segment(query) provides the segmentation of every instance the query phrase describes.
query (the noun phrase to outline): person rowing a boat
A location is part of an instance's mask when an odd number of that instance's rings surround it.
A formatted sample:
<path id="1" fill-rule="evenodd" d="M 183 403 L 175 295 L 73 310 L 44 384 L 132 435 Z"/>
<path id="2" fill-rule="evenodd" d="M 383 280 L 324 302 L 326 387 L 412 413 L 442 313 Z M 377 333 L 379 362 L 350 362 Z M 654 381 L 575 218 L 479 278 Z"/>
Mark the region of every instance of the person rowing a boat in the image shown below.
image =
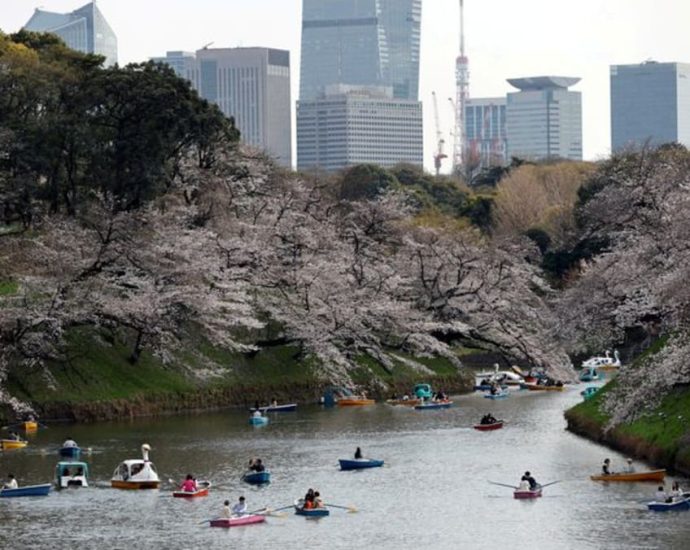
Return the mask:
<path id="1" fill-rule="evenodd" d="M 323 501 L 320 497 L 320 493 L 317 491 L 314 492 L 314 496 L 313 507 L 316 508 L 320 508 L 324 507 L 324 505 Z"/>
<path id="2" fill-rule="evenodd" d="M 522 476 L 521 481 L 526 481 L 529 485 L 529 490 L 534 491 L 538 489 L 539 485 L 529 471 L 526 471 L 524 475 Z"/>
<path id="3" fill-rule="evenodd" d="M 493 424 L 497 422 L 497 420 L 490 412 L 482 417 L 480 424 L 485 425 Z"/>
<path id="4" fill-rule="evenodd" d="M 363 459 L 363 455 L 360 447 L 357 447 L 354 456 L 355 460 L 358 460 Z"/>
<path id="5" fill-rule="evenodd" d="M 655 494 L 655 498 L 656 502 L 666 502 L 668 497 L 668 496 L 665 491 L 664 486 L 659 486 Z"/>
<path id="6" fill-rule="evenodd" d="M 609 458 L 606 458 L 603 463 L 602 468 L 602 474 L 605 475 L 611 475 L 612 473 L 610 469 L 610 464 L 611 462 Z"/>
<path id="7" fill-rule="evenodd" d="M 265 471 L 265 467 L 262 462 L 262 459 L 258 458 L 254 458 L 250 460 L 249 465 L 249 470 L 252 471 L 257 472 L 261 472 Z"/>
<path id="8" fill-rule="evenodd" d="M 8 481 L 3 485 L 3 489 L 16 489 L 18 488 L 18 484 L 14 475 L 9 473 L 8 477 Z"/>
<path id="9" fill-rule="evenodd" d="M 247 513 L 247 507 L 244 496 L 240 496 L 238 501 L 232 508 L 232 514 L 235 516 L 241 516 Z"/>
<path id="10" fill-rule="evenodd" d="M 315 494 L 314 489 L 310 488 L 305 495 L 304 499 L 303 500 L 303 509 L 310 509 L 314 508 Z"/>
<path id="11" fill-rule="evenodd" d="M 192 475 L 188 473 L 185 479 L 181 486 L 181 491 L 192 493 L 196 492 L 198 489 L 196 481 Z"/>

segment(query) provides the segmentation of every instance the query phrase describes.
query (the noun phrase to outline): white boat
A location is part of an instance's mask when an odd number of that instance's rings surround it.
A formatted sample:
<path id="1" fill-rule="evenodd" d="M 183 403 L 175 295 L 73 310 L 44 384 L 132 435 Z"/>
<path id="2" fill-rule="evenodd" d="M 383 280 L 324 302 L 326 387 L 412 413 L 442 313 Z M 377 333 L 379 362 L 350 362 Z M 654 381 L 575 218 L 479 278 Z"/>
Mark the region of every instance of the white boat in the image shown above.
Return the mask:
<path id="1" fill-rule="evenodd" d="M 154 465 L 149 459 L 149 452 L 151 449 L 148 444 L 143 444 L 141 448 L 142 450 L 142 459 L 124 460 L 116 469 L 111 480 L 111 485 L 113 488 L 126 489 L 157 489 L 160 485 L 160 480 Z"/>
<path id="2" fill-rule="evenodd" d="M 618 350 L 614 350 L 614 355 L 612 358 L 608 349 L 606 351 L 604 356 L 594 356 L 582 362 L 583 369 L 590 368 L 604 369 L 609 368 L 620 368 L 621 363 Z"/>
<path id="3" fill-rule="evenodd" d="M 481 372 L 476 374 L 476 381 L 478 385 L 487 380 L 491 383 L 495 383 L 503 385 L 518 385 L 525 382 L 524 378 L 515 372 L 506 370 L 499 370 L 499 365 L 495 363 L 493 372 Z"/>
<path id="4" fill-rule="evenodd" d="M 56 486 L 60 489 L 74 487 L 88 487 L 88 466 L 85 462 L 71 461 L 60 461 L 56 466 Z"/>

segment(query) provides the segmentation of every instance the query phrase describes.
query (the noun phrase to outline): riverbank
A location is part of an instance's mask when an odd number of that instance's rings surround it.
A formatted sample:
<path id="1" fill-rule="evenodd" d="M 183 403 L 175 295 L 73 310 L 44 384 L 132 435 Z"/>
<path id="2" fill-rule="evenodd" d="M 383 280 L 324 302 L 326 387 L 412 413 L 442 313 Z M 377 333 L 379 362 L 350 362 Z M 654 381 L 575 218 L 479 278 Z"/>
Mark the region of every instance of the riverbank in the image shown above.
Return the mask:
<path id="1" fill-rule="evenodd" d="M 606 385 L 592 398 L 566 411 L 567 429 L 574 433 L 610 447 L 632 457 L 690 476 L 690 388 L 678 387 L 662 400 L 660 406 L 650 411 L 634 422 L 622 424 L 606 431 L 610 418 L 601 408 L 607 392 L 614 388 L 615 380 Z"/>
<path id="2" fill-rule="evenodd" d="M 30 404 L 42 420 L 89 422 L 146 416 L 166 415 L 253 405 L 255 401 L 266 402 L 275 398 L 280 402 L 316 403 L 333 381 L 317 376 L 316 372 L 324 372 L 311 359 L 303 357 L 299 348 L 285 344 L 266 346 L 251 354 L 234 353 L 212 347 L 202 341 L 191 339 L 190 346 L 178 354 L 172 364 L 165 364 L 152 354 L 143 353 L 135 365 L 129 361 L 130 347 L 107 334 L 75 330 L 68 335 L 64 361 L 52 361 L 45 367 L 28 368 L 24 366 L 10 369 L 7 386 L 12 395 Z M 375 398 L 386 398 L 393 393 L 404 394 L 416 383 L 426 382 L 447 392 L 458 393 L 471 391 L 473 376 L 458 370 L 449 360 L 442 358 L 413 358 L 400 353 L 400 362 L 393 369 L 384 367 L 373 359 L 363 356 L 358 360 L 359 368 L 351 373 L 352 382 Z M 408 364 L 412 359 L 427 368 L 429 372 L 418 372 Z M 0 422 L 12 421 L 9 411 L 0 411 Z"/>

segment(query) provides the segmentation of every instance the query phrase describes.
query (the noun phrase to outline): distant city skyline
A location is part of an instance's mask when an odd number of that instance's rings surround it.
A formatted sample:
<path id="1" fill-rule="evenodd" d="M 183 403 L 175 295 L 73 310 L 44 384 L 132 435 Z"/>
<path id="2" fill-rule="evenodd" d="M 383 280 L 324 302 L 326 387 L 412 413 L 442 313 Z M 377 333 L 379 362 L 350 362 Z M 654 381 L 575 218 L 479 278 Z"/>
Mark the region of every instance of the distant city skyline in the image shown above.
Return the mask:
<path id="1" fill-rule="evenodd" d="M 583 93 L 584 159 L 594 159 L 609 155 L 610 149 L 609 65 L 638 63 L 651 59 L 663 62 L 690 62 L 690 34 L 684 29 L 690 17 L 690 5 L 676 0 L 658 0 L 653 3 L 640 0 L 582 0 L 578 2 L 559 2 L 556 10 L 553 0 L 496 0 L 489 2 L 465 0 L 467 54 L 470 59 L 471 82 L 470 97 L 502 97 L 510 90 L 506 79 L 545 74 L 578 75 L 583 79 L 574 89 Z M 119 63 L 139 62 L 173 49 L 193 51 L 212 41 L 215 47 L 256 46 L 290 50 L 292 59 L 292 98 L 298 98 L 301 25 L 301 0 L 197 0 L 193 3 L 183 0 L 150 1 L 120 0 L 98 0 L 97 4 L 118 38 Z M 432 0 L 423 3 L 419 98 L 425 103 L 425 167 L 433 171 L 434 131 L 431 92 L 435 90 L 439 98 L 442 126 L 449 147 L 453 116 L 445 98 L 453 96 L 455 60 L 458 50 L 458 0 Z M 0 13 L 0 29 L 7 33 L 16 32 L 27 22 L 38 5 L 44 10 L 68 13 L 86 2 L 70 0 L 42 0 L 30 1 L 6 0 Z"/>

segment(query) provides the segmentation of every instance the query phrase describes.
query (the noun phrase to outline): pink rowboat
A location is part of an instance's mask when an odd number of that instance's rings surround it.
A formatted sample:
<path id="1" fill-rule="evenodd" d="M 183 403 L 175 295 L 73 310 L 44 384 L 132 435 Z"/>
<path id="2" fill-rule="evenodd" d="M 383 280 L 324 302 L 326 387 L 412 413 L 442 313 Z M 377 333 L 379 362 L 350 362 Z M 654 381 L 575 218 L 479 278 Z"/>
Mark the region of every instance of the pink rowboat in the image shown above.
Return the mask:
<path id="1" fill-rule="evenodd" d="M 234 527 L 257 524 L 265 522 L 265 515 L 249 515 L 227 518 L 218 518 L 210 521 L 210 527 L 218 527 L 227 528 Z"/>
<path id="2" fill-rule="evenodd" d="M 537 498 L 542 496 L 542 487 L 534 490 L 514 490 L 514 499 L 532 499 Z"/>
<path id="3" fill-rule="evenodd" d="M 488 431 L 501 429 L 503 426 L 503 421 L 499 421 L 489 424 L 478 424 L 474 425 L 474 429 L 481 431 Z"/>

